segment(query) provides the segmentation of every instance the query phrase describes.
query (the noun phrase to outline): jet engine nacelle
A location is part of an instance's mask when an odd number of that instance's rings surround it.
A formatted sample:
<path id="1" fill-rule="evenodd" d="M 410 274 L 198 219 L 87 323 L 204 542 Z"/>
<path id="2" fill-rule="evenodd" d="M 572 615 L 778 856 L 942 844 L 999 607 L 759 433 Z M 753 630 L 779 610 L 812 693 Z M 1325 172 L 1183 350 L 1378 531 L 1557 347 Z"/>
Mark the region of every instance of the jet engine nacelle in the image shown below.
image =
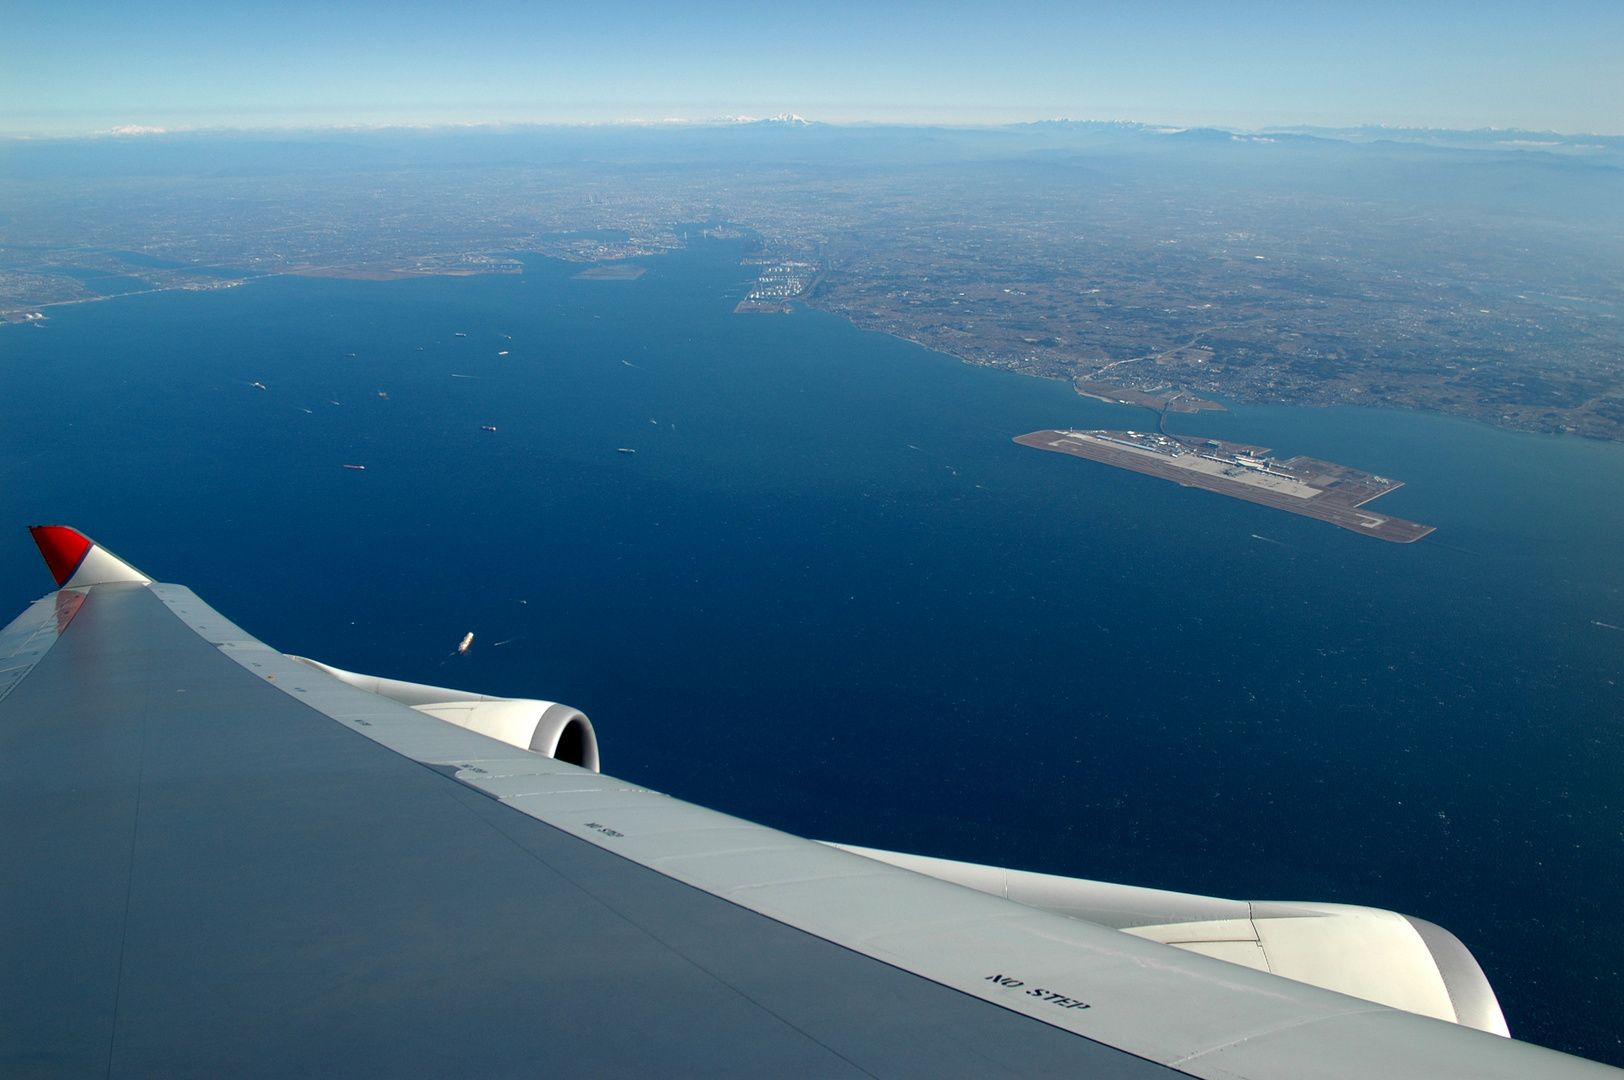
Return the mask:
<path id="1" fill-rule="evenodd" d="M 523 749 L 529 750 L 594 771 L 599 771 L 598 747 L 592 723 L 582 712 L 567 705 L 543 700 L 499 698 L 441 687 L 381 678 L 347 671 L 291 654 L 290 659 L 324 672 L 349 685 L 393 700 L 426 714 Z"/>
<path id="2" fill-rule="evenodd" d="M 1453 934 L 1427 921 L 1379 909 L 1336 904 L 1239 901 L 1057 876 L 837 844 L 843 850 L 1034 907 L 1110 927 L 1132 935 L 1364 999 L 1503 1036 L 1510 1035 L 1495 993 L 1473 955 Z"/>
<path id="3" fill-rule="evenodd" d="M 416 710 L 507 743 L 596 771 L 599 765 L 595 737 L 587 716 L 572 707 L 558 703 L 528 699 L 506 699 L 502 700 L 437 702 L 411 706 Z"/>

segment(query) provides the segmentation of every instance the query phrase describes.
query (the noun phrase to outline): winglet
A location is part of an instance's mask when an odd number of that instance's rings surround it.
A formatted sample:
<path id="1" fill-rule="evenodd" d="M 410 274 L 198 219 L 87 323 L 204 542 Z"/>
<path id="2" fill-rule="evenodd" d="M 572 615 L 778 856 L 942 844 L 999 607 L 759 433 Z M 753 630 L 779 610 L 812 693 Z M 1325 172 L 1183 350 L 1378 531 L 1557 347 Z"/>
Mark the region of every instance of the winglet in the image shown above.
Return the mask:
<path id="1" fill-rule="evenodd" d="M 76 530 L 65 526 L 46 525 L 30 527 L 30 531 L 59 587 L 70 588 L 113 582 L 135 582 L 150 584 L 150 579 Z"/>

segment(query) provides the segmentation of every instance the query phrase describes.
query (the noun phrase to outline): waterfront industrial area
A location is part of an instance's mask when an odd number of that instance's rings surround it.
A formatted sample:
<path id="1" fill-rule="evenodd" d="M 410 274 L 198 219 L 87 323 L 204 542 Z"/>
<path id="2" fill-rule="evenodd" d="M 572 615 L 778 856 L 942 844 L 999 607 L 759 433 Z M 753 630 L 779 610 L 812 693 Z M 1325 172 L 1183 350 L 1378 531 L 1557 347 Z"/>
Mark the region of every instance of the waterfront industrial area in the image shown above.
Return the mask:
<path id="1" fill-rule="evenodd" d="M 1619 202 L 1609 184 L 1624 144 L 1589 138 L 1562 163 L 1491 140 L 1475 150 L 1351 142 L 1340 133 L 1264 140 L 1221 132 L 1171 133 L 1139 125 L 1026 124 L 981 131 L 841 129 L 782 122 L 696 127 L 649 140 L 615 132 L 559 129 L 489 133 L 470 143 L 384 132 L 317 139 L 331 164 L 290 173 L 257 167 L 263 156 L 282 152 L 282 137 L 206 140 L 211 155 L 195 158 L 199 137 L 179 135 L 107 142 L 110 155 L 150 155 L 168 170 L 115 176 L 81 169 L 74 145 L 23 141 L 0 148 L 0 322 L 43 324 L 51 306 L 164 289 L 216 289 L 279 273 L 377 280 L 477 273 L 520 274 L 543 258 L 603 266 L 583 277 L 626 281 L 639 261 L 704 242 L 738 242 L 742 274 L 726 302 L 742 313 L 814 308 L 979 365 L 1070 382 L 1080 393 L 1116 400 L 1165 397 L 1167 412 L 1211 408 L 1200 402 L 1419 408 L 1522 430 L 1624 440 L 1624 302 L 1616 276 L 1605 273 Z"/>

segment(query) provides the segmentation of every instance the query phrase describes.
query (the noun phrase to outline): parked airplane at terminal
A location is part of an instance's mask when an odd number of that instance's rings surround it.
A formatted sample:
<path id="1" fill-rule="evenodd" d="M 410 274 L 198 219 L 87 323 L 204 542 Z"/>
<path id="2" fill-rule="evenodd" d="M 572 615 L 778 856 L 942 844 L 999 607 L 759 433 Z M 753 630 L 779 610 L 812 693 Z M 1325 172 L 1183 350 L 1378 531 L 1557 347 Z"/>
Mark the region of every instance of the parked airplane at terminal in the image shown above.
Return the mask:
<path id="1" fill-rule="evenodd" d="M 357 674 L 275 650 L 245 633 L 183 586 L 156 582 L 71 528 L 43 525 L 32 532 L 58 586 L 0 632 L 0 912 L 0 1076 L 677 1076 L 1378 1078 L 1619 1076 L 1617 1070 L 1510 1039 L 1494 993 L 1467 948 L 1440 926 L 1391 912 L 1335 904 L 1235 901 L 1037 874 L 804 840 L 603 775 L 594 726 L 580 711 L 551 701 L 508 699 Z"/>

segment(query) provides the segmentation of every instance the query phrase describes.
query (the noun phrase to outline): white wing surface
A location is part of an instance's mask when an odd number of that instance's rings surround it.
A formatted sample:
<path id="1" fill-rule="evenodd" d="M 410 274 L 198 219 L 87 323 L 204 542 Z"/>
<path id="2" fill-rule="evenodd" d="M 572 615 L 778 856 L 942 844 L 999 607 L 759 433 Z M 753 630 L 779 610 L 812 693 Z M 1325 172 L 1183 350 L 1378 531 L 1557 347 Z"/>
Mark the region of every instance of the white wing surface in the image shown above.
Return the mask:
<path id="1" fill-rule="evenodd" d="M 65 589 L 29 609 L 0 638 L 0 756 L 8 774 L 0 807 L 0 1076 L 1046 1076 L 1254 1078 L 1561 1077 L 1620 1075 L 1599 1065 L 1258 970 L 1018 898 L 894 857 L 833 848 L 696 806 L 583 767 L 589 724 L 550 702 L 504 703 L 483 722 L 463 714 L 494 699 L 367 685 L 363 677 L 290 658 L 247 635 L 181 586 L 151 582 L 124 563 L 66 542 L 49 561 Z"/>

